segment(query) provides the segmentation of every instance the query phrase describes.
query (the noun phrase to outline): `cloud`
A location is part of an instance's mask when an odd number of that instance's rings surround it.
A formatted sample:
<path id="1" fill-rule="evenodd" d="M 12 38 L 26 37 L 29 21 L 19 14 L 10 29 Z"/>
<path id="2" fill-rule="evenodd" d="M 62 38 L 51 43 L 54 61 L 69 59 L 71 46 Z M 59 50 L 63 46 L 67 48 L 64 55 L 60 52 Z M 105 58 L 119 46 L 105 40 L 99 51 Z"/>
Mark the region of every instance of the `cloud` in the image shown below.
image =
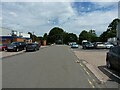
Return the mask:
<path id="1" fill-rule="evenodd" d="M 92 8 L 94 10 L 91 10 L 91 8 L 92 7 L 86 7 L 86 5 L 83 5 L 81 8 L 80 4 L 78 8 L 78 6 L 73 6 L 73 4 L 74 2 L 38 2 L 16 2 L 3 2 L 2 5 L 3 13 L 2 11 L 3 17 L 2 15 L 3 24 L 2 22 L 3 27 L 7 27 L 21 31 L 26 33 L 30 31 L 33 32 L 39 36 L 39 35 L 43 35 L 44 33 L 48 32 L 55 26 L 61 27 L 62 28 L 66 30 L 64 31 L 76 33 L 78 36 L 80 32 L 85 29 L 86 30 L 95 29 L 98 35 L 104 31 L 105 31 L 110 22 L 115 18 L 117 18 L 118 13 L 117 12 L 117 7 L 111 8 L 112 9 L 107 9 L 110 6 L 114 6 L 118 3 L 108 3 L 110 4 L 104 3 L 106 4 L 102 5 L 101 2 L 93 3 L 96 8 Z M 97 6 L 100 8 L 106 7 L 105 10 L 101 9 L 102 10 L 96 10 Z M 91 11 L 90 12 L 84 12 L 84 9 L 86 9 L 86 8 Z M 81 9 L 83 9 L 83 12 L 81 12 Z M 77 9 L 77 10 L 75 9 L 76 7 Z M 81 3 L 80 1 L 79 3 Z"/>

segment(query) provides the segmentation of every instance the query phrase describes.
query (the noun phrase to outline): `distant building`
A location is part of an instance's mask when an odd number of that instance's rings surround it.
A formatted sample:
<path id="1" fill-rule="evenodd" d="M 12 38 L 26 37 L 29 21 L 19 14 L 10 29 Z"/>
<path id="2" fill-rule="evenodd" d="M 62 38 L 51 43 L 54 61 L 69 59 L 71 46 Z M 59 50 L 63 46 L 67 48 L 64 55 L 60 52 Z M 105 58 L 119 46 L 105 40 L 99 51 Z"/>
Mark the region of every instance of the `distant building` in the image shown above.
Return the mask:
<path id="1" fill-rule="evenodd" d="M 110 37 L 107 41 L 110 43 L 115 44 L 113 45 L 117 45 L 117 38 L 115 37 L 111 38 Z"/>
<path id="2" fill-rule="evenodd" d="M 16 31 L 17 30 L 12 30 L 4 28 L 0 28 L 0 33 L 1 31 L 0 36 L 0 43 L 8 43 L 20 41 L 31 43 L 32 41 L 31 37 L 30 39 L 30 34 L 28 34 Z"/>

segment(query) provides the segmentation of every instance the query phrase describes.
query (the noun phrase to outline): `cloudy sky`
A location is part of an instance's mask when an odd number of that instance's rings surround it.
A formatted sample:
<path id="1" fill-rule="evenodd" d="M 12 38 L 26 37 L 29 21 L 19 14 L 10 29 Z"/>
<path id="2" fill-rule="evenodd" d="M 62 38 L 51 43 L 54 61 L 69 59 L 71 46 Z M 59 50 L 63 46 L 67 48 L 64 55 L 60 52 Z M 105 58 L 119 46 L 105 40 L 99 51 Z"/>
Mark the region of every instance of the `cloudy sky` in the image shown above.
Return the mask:
<path id="1" fill-rule="evenodd" d="M 38 36 L 42 36 L 44 33 L 48 33 L 53 27 L 59 27 L 63 29 L 67 32 L 71 32 L 76 34 L 79 35 L 82 30 L 89 30 L 93 29 L 97 31 L 95 32 L 99 35 L 104 31 L 106 30 L 108 26 L 112 21 L 114 19 L 118 17 L 118 3 L 116 2 L 2 2 L 0 5 L 1 7 L 2 5 L 2 15 L 0 15 L 0 20 L 2 20 L 2 27 L 10 28 L 13 29 L 27 33 L 28 32 L 36 32 L 34 33 Z"/>

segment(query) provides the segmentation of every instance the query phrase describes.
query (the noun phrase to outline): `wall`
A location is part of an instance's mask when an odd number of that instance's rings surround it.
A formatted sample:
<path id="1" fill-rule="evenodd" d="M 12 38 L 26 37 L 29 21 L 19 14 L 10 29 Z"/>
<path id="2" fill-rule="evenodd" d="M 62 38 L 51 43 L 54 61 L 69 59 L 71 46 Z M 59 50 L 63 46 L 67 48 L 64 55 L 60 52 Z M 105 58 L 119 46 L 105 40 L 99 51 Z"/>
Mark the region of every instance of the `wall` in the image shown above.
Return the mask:
<path id="1" fill-rule="evenodd" d="M 3 43 L 3 44 L 10 43 L 11 43 L 11 40 L 7 38 L 0 38 L 1 39 L 6 39 L 1 41 L 0 39 L 0 44 Z"/>
<path id="2" fill-rule="evenodd" d="M 44 40 L 43 42 L 42 40 L 43 46 L 46 46 L 46 40 Z"/>
<path id="3" fill-rule="evenodd" d="M 24 42 L 25 40 L 26 39 L 19 38 L 15 38 L 14 37 L 13 42 L 21 42 L 19 41 Z"/>

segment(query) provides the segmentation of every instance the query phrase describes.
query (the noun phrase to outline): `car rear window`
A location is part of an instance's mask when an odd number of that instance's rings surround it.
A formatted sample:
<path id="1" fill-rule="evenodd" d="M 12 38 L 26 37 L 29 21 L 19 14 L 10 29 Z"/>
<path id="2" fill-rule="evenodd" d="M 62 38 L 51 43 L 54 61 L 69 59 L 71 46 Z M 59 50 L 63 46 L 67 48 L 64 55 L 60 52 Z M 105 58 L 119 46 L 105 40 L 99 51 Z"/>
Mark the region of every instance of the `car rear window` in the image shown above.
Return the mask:
<path id="1" fill-rule="evenodd" d="M 113 49 L 112 47 L 110 51 L 116 54 L 120 55 L 120 47 L 113 47 Z"/>

